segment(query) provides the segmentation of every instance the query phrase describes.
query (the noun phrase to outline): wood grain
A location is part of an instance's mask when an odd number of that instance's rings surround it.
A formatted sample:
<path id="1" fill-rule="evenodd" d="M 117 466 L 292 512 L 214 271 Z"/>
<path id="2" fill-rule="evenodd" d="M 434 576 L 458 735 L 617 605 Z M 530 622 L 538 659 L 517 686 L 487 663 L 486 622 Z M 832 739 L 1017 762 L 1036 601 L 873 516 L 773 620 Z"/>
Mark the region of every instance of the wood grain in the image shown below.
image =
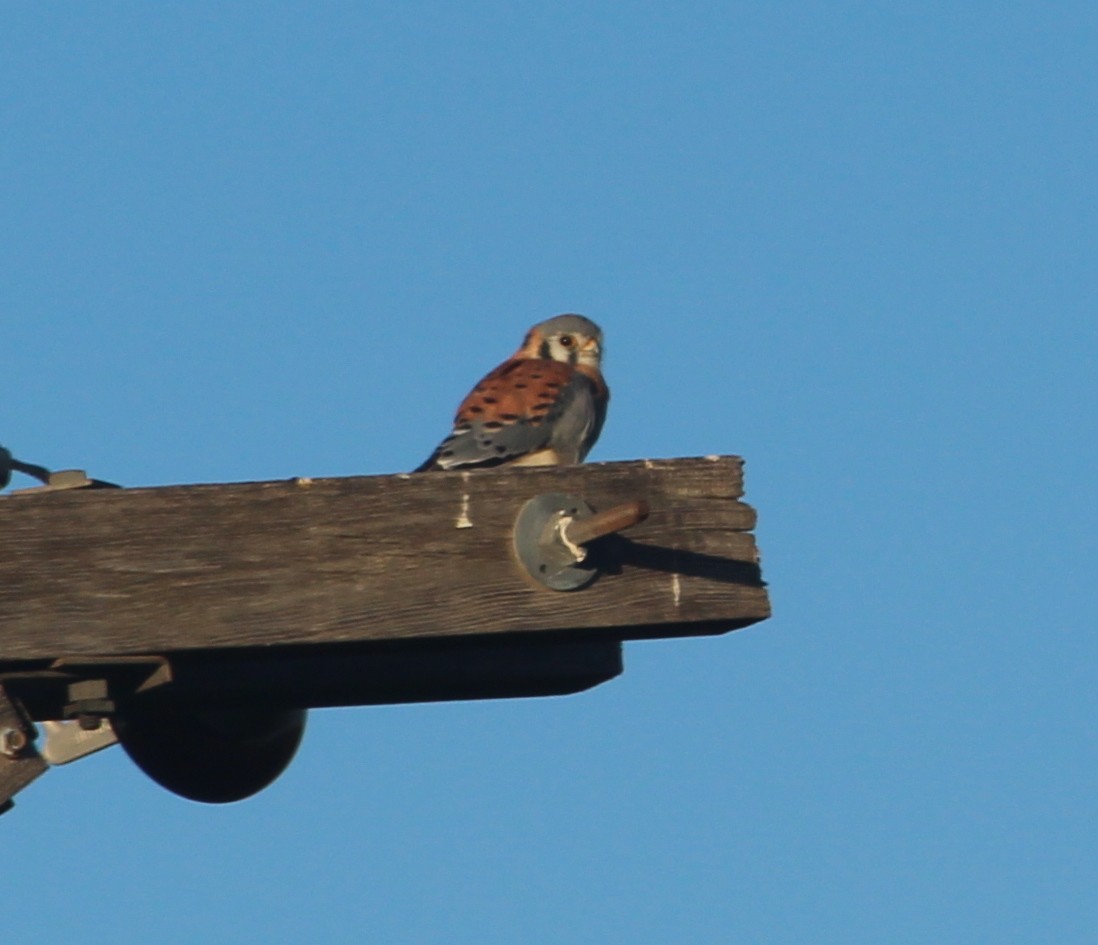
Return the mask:
<path id="1" fill-rule="evenodd" d="M 529 634 L 617 640 L 721 632 L 762 620 L 771 613 L 752 534 L 756 513 L 742 502 L 742 461 L 734 456 L 484 471 L 29 494 L 0 497 L 0 663 L 84 655 L 153 653 Z M 511 548 L 511 527 L 525 500 L 547 491 L 582 495 L 596 510 L 641 498 L 652 508 L 649 519 L 623 536 L 611 536 L 591 546 L 605 573 L 583 590 L 557 593 L 535 585 L 520 571 Z"/>

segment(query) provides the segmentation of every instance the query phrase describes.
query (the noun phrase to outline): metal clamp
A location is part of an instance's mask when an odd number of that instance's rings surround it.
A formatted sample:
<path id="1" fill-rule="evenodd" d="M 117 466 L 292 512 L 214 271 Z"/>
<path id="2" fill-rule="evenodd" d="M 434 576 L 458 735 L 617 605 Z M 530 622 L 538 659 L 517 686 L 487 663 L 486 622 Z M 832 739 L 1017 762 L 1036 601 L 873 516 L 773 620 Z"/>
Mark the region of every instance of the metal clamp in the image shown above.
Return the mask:
<path id="1" fill-rule="evenodd" d="M 29 472 L 29 464 L 21 464 L 17 466 L 13 461 L 12 468 L 26 473 L 42 480 L 42 485 L 11 490 L 11 495 L 30 494 L 61 491 L 86 488 L 96 489 L 107 488 L 121 488 L 116 484 L 101 480 L 89 478 L 84 470 L 75 469 L 47 472 L 44 478 Z"/>
<path id="2" fill-rule="evenodd" d="M 0 489 L 7 486 L 14 471 L 39 481 L 42 485 L 12 490 L 11 495 L 52 491 L 60 491 L 79 488 L 120 488 L 117 484 L 101 480 L 89 478 L 84 470 L 75 469 L 52 471 L 40 465 L 24 462 L 14 457 L 8 449 L 0 445 Z"/>
<path id="3" fill-rule="evenodd" d="M 530 577 L 545 586 L 555 590 L 574 590 L 584 587 L 598 576 L 598 569 L 589 562 L 587 545 L 597 539 L 633 526 L 645 520 L 650 512 L 645 501 L 634 501 L 597 513 L 582 498 L 560 493 L 550 493 L 535 497 L 524 504 L 515 521 L 513 540 L 516 557 Z"/>
<path id="4" fill-rule="evenodd" d="M 116 744 L 118 739 L 109 720 L 105 717 L 96 719 L 95 728 L 89 728 L 84 720 L 46 721 L 40 723 L 45 732 L 45 740 L 40 752 L 45 761 L 52 766 L 66 764 Z"/>

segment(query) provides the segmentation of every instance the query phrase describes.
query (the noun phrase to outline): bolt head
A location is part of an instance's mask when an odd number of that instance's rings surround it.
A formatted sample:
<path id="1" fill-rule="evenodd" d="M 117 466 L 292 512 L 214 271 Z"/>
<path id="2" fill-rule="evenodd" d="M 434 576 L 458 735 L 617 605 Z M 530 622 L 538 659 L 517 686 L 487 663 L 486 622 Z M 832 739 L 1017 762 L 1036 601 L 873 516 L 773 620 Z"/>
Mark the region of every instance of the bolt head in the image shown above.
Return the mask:
<path id="1" fill-rule="evenodd" d="M 10 757 L 16 757 L 25 750 L 29 742 L 27 735 L 19 729 L 8 727 L 0 729 L 0 753 Z"/>

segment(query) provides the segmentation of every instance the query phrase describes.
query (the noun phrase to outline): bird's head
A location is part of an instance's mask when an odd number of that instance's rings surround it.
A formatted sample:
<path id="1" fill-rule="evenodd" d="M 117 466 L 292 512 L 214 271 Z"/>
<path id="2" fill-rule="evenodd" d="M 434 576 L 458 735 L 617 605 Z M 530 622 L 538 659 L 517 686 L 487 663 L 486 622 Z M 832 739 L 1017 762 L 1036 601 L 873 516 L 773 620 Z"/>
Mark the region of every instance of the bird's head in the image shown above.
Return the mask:
<path id="1" fill-rule="evenodd" d="M 528 332 L 518 353 L 519 357 L 548 359 L 575 365 L 583 365 L 593 368 L 599 368 L 602 354 L 602 331 L 595 323 L 583 316 L 575 314 L 563 314 L 551 318 L 536 325 Z"/>

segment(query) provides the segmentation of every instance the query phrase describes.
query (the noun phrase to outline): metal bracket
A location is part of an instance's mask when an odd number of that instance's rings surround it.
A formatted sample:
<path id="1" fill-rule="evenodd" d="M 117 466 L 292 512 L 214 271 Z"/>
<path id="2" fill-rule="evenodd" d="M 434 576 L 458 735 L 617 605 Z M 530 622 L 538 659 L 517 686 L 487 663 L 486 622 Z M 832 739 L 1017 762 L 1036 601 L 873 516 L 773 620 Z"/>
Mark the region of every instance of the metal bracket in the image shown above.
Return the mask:
<path id="1" fill-rule="evenodd" d="M 46 667 L 0 671 L 0 814 L 12 806 L 11 797 L 51 766 L 69 763 L 115 744 L 118 740 L 109 716 L 117 711 L 117 702 L 164 685 L 172 680 L 171 666 L 164 656 L 73 657 L 57 659 Z M 38 747 L 34 744 L 38 731 L 30 719 L 39 719 L 44 738 Z"/>
<path id="2" fill-rule="evenodd" d="M 554 590 L 575 590 L 590 584 L 599 574 L 598 568 L 589 562 L 586 545 L 600 538 L 633 526 L 645 520 L 650 512 L 646 502 L 637 501 L 617 506 L 598 514 L 581 498 L 563 493 L 550 493 L 535 497 L 524 504 L 516 519 L 513 532 L 513 541 L 516 557 L 529 576 L 541 584 Z"/>
<path id="3" fill-rule="evenodd" d="M 108 719 L 99 717 L 95 728 L 87 728 L 82 720 L 56 721 L 45 721 L 40 724 L 45 732 L 45 741 L 41 750 L 41 755 L 50 766 L 66 764 L 116 744 L 118 739 Z"/>

